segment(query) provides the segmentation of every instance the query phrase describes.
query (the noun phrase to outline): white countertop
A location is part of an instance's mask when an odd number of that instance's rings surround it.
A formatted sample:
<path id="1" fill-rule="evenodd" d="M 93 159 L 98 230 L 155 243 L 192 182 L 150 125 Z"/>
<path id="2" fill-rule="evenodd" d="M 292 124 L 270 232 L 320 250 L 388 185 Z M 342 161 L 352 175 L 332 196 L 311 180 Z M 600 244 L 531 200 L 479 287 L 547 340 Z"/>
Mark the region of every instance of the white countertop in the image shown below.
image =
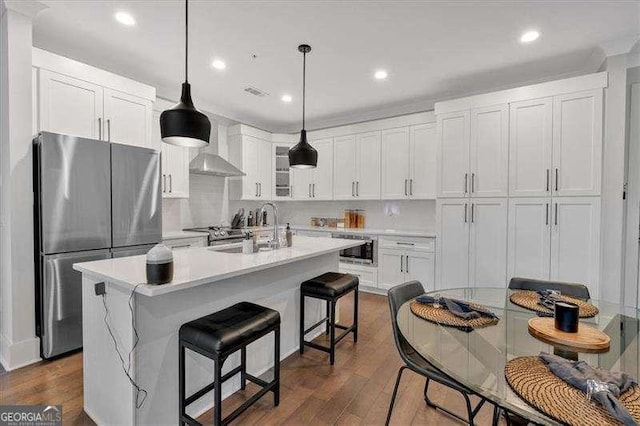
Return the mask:
<path id="1" fill-rule="evenodd" d="M 358 246 L 362 242 L 351 240 L 294 236 L 292 247 L 246 255 L 242 254 L 214 252 L 209 248 L 196 248 L 174 251 L 174 276 L 172 282 L 162 285 L 143 284 L 137 288 L 136 293 L 148 296 L 156 296 L 234 277 L 335 252 L 347 248 Z M 132 289 L 138 284 L 146 282 L 146 257 L 142 255 L 73 264 L 74 269 L 94 278 Z"/>
<path id="2" fill-rule="evenodd" d="M 383 236 L 395 236 L 412 237 L 433 238 L 437 237 L 435 231 L 419 230 L 401 230 L 387 229 L 365 228 L 360 229 L 356 228 L 341 228 L 319 227 L 315 227 L 306 225 L 291 225 L 291 228 L 295 230 L 308 231 L 314 231 L 335 233 L 352 234 L 372 235 Z"/>
<path id="3" fill-rule="evenodd" d="M 180 230 L 178 231 L 166 231 L 162 233 L 162 240 L 167 240 L 187 238 L 201 237 L 205 237 L 209 234 L 207 232 L 185 231 Z"/>

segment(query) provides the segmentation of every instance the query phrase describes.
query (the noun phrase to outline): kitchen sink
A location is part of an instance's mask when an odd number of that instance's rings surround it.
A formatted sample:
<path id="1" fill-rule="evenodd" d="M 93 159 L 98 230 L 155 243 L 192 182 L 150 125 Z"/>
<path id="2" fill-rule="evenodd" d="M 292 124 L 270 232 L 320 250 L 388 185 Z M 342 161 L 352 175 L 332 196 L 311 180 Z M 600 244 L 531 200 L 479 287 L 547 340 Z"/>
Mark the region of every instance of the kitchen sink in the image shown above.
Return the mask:
<path id="1" fill-rule="evenodd" d="M 235 254 L 243 254 L 242 246 L 238 246 L 234 247 L 222 248 L 217 248 L 213 247 L 208 249 L 211 251 L 222 253 Z M 270 251 L 273 249 L 268 246 L 264 245 L 265 246 L 261 245 L 254 249 L 254 253 L 260 251 Z"/>

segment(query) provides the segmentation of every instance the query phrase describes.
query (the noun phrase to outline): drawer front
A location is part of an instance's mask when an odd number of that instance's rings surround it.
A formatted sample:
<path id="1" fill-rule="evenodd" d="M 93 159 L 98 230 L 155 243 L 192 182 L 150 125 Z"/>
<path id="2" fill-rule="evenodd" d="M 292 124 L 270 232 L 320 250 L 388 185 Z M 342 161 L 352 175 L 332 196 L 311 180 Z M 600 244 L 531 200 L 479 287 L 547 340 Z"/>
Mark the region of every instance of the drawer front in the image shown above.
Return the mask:
<path id="1" fill-rule="evenodd" d="M 206 237 L 189 237 L 191 238 L 174 239 L 168 240 L 164 240 L 163 243 L 168 247 L 174 250 L 186 249 L 196 247 L 206 247 L 207 243 L 206 242 Z"/>
<path id="2" fill-rule="evenodd" d="M 435 252 L 435 238 L 427 238 L 393 237 L 394 238 L 384 237 L 379 239 L 379 247 L 387 249 L 395 249 L 407 251 Z"/>
<path id="3" fill-rule="evenodd" d="M 377 287 L 378 279 L 378 272 L 377 268 L 369 267 L 362 267 L 356 266 L 349 264 L 343 263 L 339 263 L 339 272 L 344 273 L 355 275 L 359 278 L 359 284 L 364 286 L 371 287 Z"/>

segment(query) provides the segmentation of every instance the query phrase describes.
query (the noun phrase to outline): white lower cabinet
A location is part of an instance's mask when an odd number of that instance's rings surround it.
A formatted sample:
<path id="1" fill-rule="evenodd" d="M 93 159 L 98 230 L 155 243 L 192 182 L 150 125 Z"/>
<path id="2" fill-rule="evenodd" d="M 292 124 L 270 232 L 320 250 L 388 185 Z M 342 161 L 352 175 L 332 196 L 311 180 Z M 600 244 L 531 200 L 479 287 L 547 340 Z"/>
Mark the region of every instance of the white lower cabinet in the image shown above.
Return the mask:
<path id="1" fill-rule="evenodd" d="M 544 197 L 542 198 L 512 198 L 509 202 L 509 240 L 508 277 L 520 277 L 580 283 L 588 286 L 592 295 L 597 295 L 599 289 L 600 197 Z"/>
<path id="2" fill-rule="evenodd" d="M 378 286 L 378 269 L 374 267 L 362 265 L 340 262 L 339 267 L 339 272 L 351 274 L 357 276 L 359 280 L 359 285 L 364 287 L 375 288 Z"/>
<path id="3" fill-rule="evenodd" d="M 480 287 L 501 287 L 506 285 L 507 251 L 507 198 L 501 198 L 460 198 L 458 199 L 442 199 L 437 201 L 438 245 L 438 255 L 437 278 L 438 288 L 445 289 L 471 286 Z"/>
<path id="4" fill-rule="evenodd" d="M 403 238 L 399 239 L 385 239 L 380 239 L 378 254 L 378 288 L 385 290 L 408 281 L 415 280 L 421 282 L 427 292 L 435 289 L 435 262 L 434 243 L 432 238 L 414 239 Z"/>

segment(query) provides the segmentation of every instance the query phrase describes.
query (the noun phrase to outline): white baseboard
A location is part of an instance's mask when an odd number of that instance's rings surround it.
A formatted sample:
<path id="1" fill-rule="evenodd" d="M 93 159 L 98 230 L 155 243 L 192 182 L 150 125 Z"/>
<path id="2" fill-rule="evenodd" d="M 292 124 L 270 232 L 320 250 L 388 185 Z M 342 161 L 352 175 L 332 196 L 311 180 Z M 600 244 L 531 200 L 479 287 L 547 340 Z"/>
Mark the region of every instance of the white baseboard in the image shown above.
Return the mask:
<path id="1" fill-rule="evenodd" d="M 35 337 L 23 341 L 11 343 L 7 340 L 5 336 L 0 336 L 0 362 L 6 371 L 10 371 L 32 364 L 41 360 L 40 355 L 40 343 L 39 338 Z"/>

